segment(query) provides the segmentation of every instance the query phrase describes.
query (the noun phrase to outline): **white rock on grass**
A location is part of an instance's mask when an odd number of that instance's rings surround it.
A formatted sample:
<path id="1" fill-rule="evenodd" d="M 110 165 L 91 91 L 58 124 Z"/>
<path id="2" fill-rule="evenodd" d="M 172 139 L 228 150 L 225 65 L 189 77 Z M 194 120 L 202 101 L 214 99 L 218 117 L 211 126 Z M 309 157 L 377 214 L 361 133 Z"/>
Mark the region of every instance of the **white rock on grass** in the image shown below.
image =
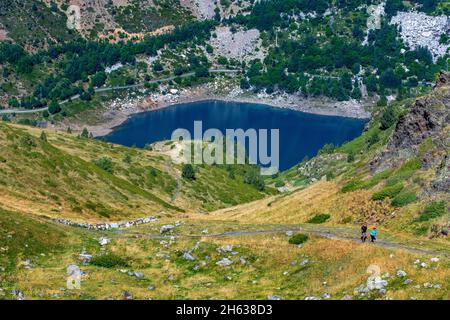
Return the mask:
<path id="1" fill-rule="evenodd" d="M 186 260 L 190 261 L 194 261 L 196 259 L 188 252 L 184 252 L 183 254 L 183 258 Z"/>
<path id="2" fill-rule="evenodd" d="M 221 258 L 223 259 L 219 260 L 216 264 L 223 267 L 227 267 L 233 264 L 233 261 L 229 260 L 231 259 L 225 258 Z"/>
<path id="3" fill-rule="evenodd" d="M 111 240 L 110 239 L 105 237 L 101 237 L 99 240 L 99 244 L 102 246 L 107 245 L 109 243 L 110 243 Z"/>
<path id="4" fill-rule="evenodd" d="M 162 234 L 170 232 L 175 226 L 170 224 L 166 225 L 163 225 L 160 229 L 160 233 Z"/>
<path id="5" fill-rule="evenodd" d="M 307 266 L 310 262 L 308 259 L 303 260 L 300 264 L 300 268 L 301 266 L 302 268 Z"/>
<path id="6" fill-rule="evenodd" d="M 13 296 L 15 300 L 24 300 L 25 298 L 25 297 L 22 291 L 20 290 L 14 289 L 13 291 L 12 289 L 11 295 Z"/>
<path id="7" fill-rule="evenodd" d="M 85 263 L 89 263 L 93 257 L 93 256 L 87 253 L 83 252 L 79 254 L 79 260 L 83 261 Z"/>
<path id="8" fill-rule="evenodd" d="M 322 293 L 322 298 L 325 299 L 330 299 L 331 297 L 332 296 L 328 293 L 324 293 L 323 295 Z"/>
<path id="9" fill-rule="evenodd" d="M 129 271 L 131 272 L 126 273 L 130 276 L 138 278 L 143 278 L 144 276 L 145 275 L 141 272 L 137 272 Z"/>
<path id="10" fill-rule="evenodd" d="M 122 293 L 124 298 L 127 300 L 133 300 L 134 298 L 132 294 L 133 293 L 131 293 L 127 291 L 123 291 L 123 293 Z"/>
<path id="11" fill-rule="evenodd" d="M 379 277 L 374 277 L 372 276 L 368 278 L 367 283 L 367 288 L 370 290 L 378 290 L 383 289 L 386 285 L 387 287 L 388 283 L 387 281 L 382 279 Z"/>
<path id="12" fill-rule="evenodd" d="M 397 273 L 396 273 L 398 277 L 406 277 L 407 275 L 407 273 L 405 271 L 401 270 L 397 270 Z"/>
<path id="13" fill-rule="evenodd" d="M 226 253 L 227 252 L 232 252 L 233 250 L 233 246 L 231 245 L 227 245 L 223 246 L 217 249 L 218 252 Z"/>
<path id="14" fill-rule="evenodd" d="M 410 279 L 406 279 L 403 283 L 404 285 L 408 285 L 412 283 L 412 280 Z"/>

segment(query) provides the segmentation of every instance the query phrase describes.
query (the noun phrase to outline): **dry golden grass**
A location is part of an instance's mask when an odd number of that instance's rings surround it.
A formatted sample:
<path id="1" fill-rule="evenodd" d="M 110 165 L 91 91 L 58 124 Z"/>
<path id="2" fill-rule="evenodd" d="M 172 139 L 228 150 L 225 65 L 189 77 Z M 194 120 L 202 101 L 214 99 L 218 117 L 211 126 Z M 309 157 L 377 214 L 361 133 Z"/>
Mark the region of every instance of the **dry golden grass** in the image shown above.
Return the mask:
<path id="1" fill-rule="evenodd" d="M 219 210 L 210 214 L 206 219 L 217 220 L 237 220 L 243 223 L 277 223 L 281 222 L 286 224 L 293 223 L 300 223 L 305 221 L 311 213 L 328 211 L 330 207 L 328 204 L 333 193 L 327 188 L 333 188 L 337 191 L 336 185 L 328 182 L 319 182 L 306 189 L 297 191 L 288 196 L 276 196 L 241 205 L 226 209 Z"/>
<path id="2" fill-rule="evenodd" d="M 363 219 L 370 223 L 374 223 L 373 219 L 369 217 L 371 213 L 383 212 L 391 209 L 386 204 L 372 201 L 370 200 L 371 190 L 359 190 L 347 193 L 340 193 L 340 185 L 335 182 L 319 181 L 301 190 L 295 191 L 289 195 L 276 196 L 230 208 L 219 210 L 210 214 L 206 219 L 236 220 L 242 223 L 256 223 L 263 224 L 272 223 L 293 224 L 304 223 L 316 214 L 327 213 L 331 215 L 329 222 L 334 224 L 341 223 L 348 218 L 355 220 Z"/>
<path id="3" fill-rule="evenodd" d="M 138 279 L 119 272 L 117 268 L 109 269 L 92 266 L 80 267 L 87 275 L 83 278 L 81 291 L 59 291 L 65 284 L 65 266 L 73 261 L 74 255 L 67 254 L 51 262 L 46 267 L 20 271 L 18 285 L 29 298 L 39 298 L 39 294 L 50 299 L 55 292 L 61 298 L 123 299 L 123 291 L 130 291 L 136 299 L 266 299 L 268 295 L 275 294 L 287 299 L 303 299 L 307 296 L 319 296 L 326 292 L 332 295 L 332 299 L 339 299 L 348 294 L 356 297 L 353 292 L 356 287 L 366 282 L 369 275 L 367 271 L 369 266 L 376 265 L 380 268 L 381 274 L 390 273 L 393 277 L 388 280 L 393 286 L 388 288 L 387 296 L 377 298 L 407 299 L 414 297 L 420 299 L 448 299 L 450 280 L 449 260 L 444 259 L 434 264 L 430 263 L 429 257 L 421 257 L 400 251 L 392 251 L 370 245 L 360 245 L 347 241 L 336 241 L 313 237 L 301 247 L 289 244 L 285 235 L 210 239 L 206 238 L 201 240 L 201 247 L 208 248 L 207 252 L 213 259 L 197 273 L 191 271 L 192 265 L 175 259 L 176 253 L 192 247 L 196 241 L 178 239 L 170 248 L 164 248 L 155 241 L 147 240 L 118 240 L 112 243 L 110 249 L 115 253 L 131 258 L 131 266 L 125 269 L 144 272 L 146 279 Z M 236 263 L 230 268 L 217 267 L 214 262 L 224 255 L 217 253 L 216 248 L 224 245 L 233 245 L 239 253 L 251 258 L 247 265 Z M 406 286 L 401 285 L 395 276 L 397 269 L 405 270 L 413 283 Z M 426 282 L 442 285 L 441 289 L 417 289 L 413 286 Z M 414 261 L 417 257 L 433 266 L 427 269 L 415 268 Z M 306 268 L 290 265 L 295 260 L 300 262 L 305 259 L 310 261 Z M 158 258 L 157 252 L 171 253 L 171 259 Z M 147 290 L 150 285 L 155 286 L 155 291 Z M 230 276 L 232 280 L 225 280 L 225 276 Z M 168 280 L 171 274 L 175 280 Z M 199 254 L 193 251 L 194 257 Z M 287 276 L 282 273 L 288 271 Z"/>

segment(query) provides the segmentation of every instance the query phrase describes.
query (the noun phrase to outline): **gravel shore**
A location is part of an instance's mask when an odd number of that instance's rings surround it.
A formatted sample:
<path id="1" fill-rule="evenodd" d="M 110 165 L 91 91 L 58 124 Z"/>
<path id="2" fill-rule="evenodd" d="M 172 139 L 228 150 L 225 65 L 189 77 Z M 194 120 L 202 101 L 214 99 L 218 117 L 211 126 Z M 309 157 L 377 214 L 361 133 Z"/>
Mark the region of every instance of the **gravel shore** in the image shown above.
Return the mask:
<path id="1" fill-rule="evenodd" d="M 212 100 L 218 100 L 230 102 L 239 102 L 263 104 L 275 107 L 286 108 L 302 112 L 324 115 L 356 118 L 365 119 L 370 118 L 370 113 L 366 111 L 363 103 L 356 101 L 348 101 L 338 102 L 323 98 L 305 98 L 299 95 L 279 94 L 281 95 L 253 94 L 248 92 L 244 92 L 240 89 L 236 88 L 225 93 L 219 93 L 208 85 L 189 89 L 175 90 L 173 89 L 164 94 L 160 93 L 155 93 L 142 97 L 128 98 L 125 100 L 119 100 L 111 102 L 102 116 L 102 121 L 95 125 L 85 126 L 96 137 L 106 135 L 133 115 L 142 112 L 146 112 L 155 110 L 178 104 Z M 72 129 L 82 131 L 82 125 L 71 124 Z M 366 102 L 367 106 L 373 102 Z"/>

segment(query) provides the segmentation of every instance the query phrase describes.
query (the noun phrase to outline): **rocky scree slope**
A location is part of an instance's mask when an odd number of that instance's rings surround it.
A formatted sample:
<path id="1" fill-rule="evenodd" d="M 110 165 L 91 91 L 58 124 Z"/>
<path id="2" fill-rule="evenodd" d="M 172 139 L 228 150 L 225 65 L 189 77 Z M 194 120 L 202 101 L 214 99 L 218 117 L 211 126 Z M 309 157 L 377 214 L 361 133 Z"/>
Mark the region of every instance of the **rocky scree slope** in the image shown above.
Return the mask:
<path id="1" fill-rule="evenodd" d="M 450 189 L 450 176 L 449 172 L 450 162 L 449 156 L 450 140 L 450 73 L 446 73 L 442 72 L 439 76 L 433 92 L 425 97 L 417 99 L 411 109 L 407 113 L 400 117 L 394 132 L 387 145 L 370 163 L 372 171 L 379 172 L 398 165 L 408 159 L 416 156 L 420 161 L 423 169 L 434 169 L 436 173 L 430 186 L 432 190 L 446 192 Z"/>

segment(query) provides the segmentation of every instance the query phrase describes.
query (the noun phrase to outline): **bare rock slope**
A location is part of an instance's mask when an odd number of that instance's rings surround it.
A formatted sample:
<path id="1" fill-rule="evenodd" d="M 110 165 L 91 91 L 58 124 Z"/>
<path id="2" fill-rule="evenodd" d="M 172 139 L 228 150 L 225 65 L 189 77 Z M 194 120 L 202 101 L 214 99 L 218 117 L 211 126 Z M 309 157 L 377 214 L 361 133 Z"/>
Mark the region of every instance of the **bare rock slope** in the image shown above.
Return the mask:
<path id="1" fill-rule="evenodd" d="M 380 171 L 390 167 L 397 166 L 406 160 L 415 157 L 419 158 L 423 168 L 434 168 L 436 171 L 436 176 L 432 185 L 435 190 L 442 191 L 448 191 L 450 188 L 449 160 L 450 138 L 450 73 L 446 73 L 442 72 L 439 76 L 437 82 L 433 91 L 425 97 L 418 99 L 407 113 L 401 117 L 389 142 L 386 148 L 375 157 L 370 164 L 371 168 L 375 171 Z"/>

